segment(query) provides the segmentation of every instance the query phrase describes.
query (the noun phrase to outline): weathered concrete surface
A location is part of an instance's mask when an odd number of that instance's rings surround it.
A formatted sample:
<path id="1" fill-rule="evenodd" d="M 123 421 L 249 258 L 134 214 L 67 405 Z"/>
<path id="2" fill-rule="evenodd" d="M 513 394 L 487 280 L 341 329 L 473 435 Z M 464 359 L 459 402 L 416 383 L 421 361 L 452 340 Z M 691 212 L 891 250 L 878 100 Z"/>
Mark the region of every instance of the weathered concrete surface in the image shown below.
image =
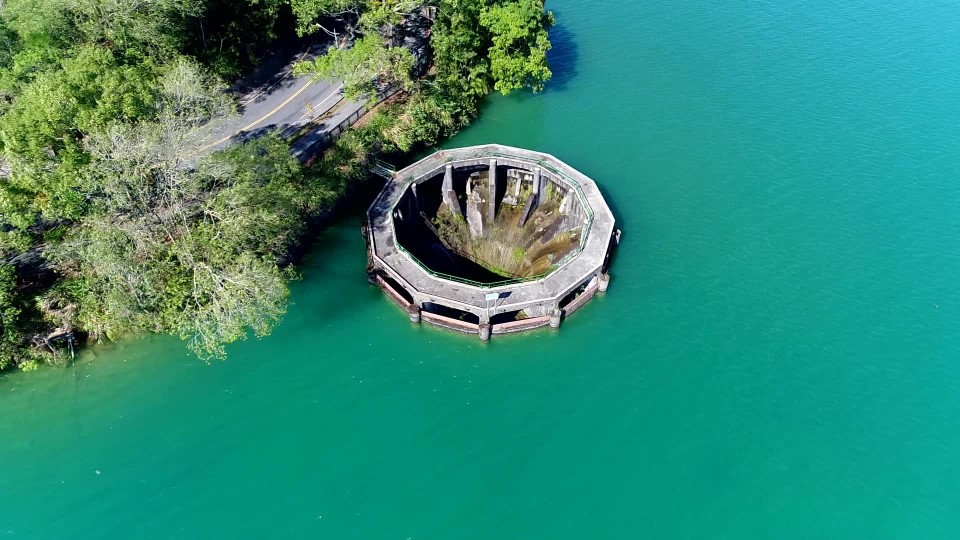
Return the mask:
<path id="1" fill-rule="evenodd" d="M 599 276 L 598 291 L 601 293 L 606 293 L 609 286 L 610 278 L 609 274 L 604 273 Z"/>
<path id="2" fill-rule="evenodd" d="M 478 326 L 478 335 L 481 341 L 488 341 L 491 336 L 491 325 L 487 322 L 481 322 Z"/>
<path id="3" fill-rule="evenodd" d="M 550 317 L 535 317 L 496 324 L 492 325 L 492 334 L 496 335 L 501 334 L 506 334 L 530 330 L 543 327 L 550 323 Z"/>
<path id="4" fill-rule="evenodd" d="M 430 302 L 472 313 L 484 322 L 496 314 L 523 310 L 527 308 L 553 309 L 559 307 L 560 300 L 574 290 L 599 276 L 615 229 L 615 220 L 595 183 L 577 170 L 548 154 L 499 145 L 486 145 L 440 151 L 398 172 L 368 209 L 368 241 L 375 267 L 404 287 L 418 305 Z M 428 180 L 455 167 L 490 166 L 490 159 L 496 159 L 498 165 L 523 169 L 533 172 L 540 170 L 548 179 L 574 186 L 583 206 L 588 211 L 580 253 L 546 276 L 538 280 L 499 286 L 478 286 L 436 276 L 416 262 L 397 246 L 393 229 L 392 210 L 410 185 Z M 493 305 L 486 300 L 491 293 L 497 293 L 498 299 Z"/>
<path id="5" fill-rule="evenodd" d="M 417 305 L 410 304 L 407 309 L 409 316 L 411 322 L 417 324 L 421 322 L 421 310 Z"/>
<path id="6" fill-rule="evenodd" d="M 487 222 L 492 223 L 496 220 L 496 204 L 497 182 L 497 170 L 496 172 L 497 163 L 496 159 L 491 159 L 489 163 L 488 178 L 488 190 L 487 201 L 488 205 L 487 212 Z"/>
<path id="7" fill-rule="evenodd" d="M 443 181 L 441 189 L 442 189 L 443 201 L 451 212 L 458 216 L 462 216 L 460 205 L 453 187 L 453 166 L 448 164 L 445 168 Z M 393 204 L 397 204 L 395 200 Z"/>
<path id="8" fill-rule="evenodd" d="M 589 287 L 572 301 L 564 307 L 563 311 L 564 315 L 570 315 L 582 307 L 589 300 L 595 295 L 598 290 L 597 286 Z"/>
<path id="9" fill-rule="evenodd" d="M 425 311 L 421 312 L 422 320 L 439 327 L 448 329 L 467 334 L 476 334 L 479 329 L 479 325 L 462 321 L 448 317 Z"/>
<path id="10" fill-rule="evenodd" d="M 483 236 L 484 230 L 483 218 L 480 210 L 481 200 L 479 193 L 475 191 L 470 194 L 467 200 L 466 218 L 471 236 L 473 238 L 477 238 Z"/>
<path id="11" fill-rule="evenodd" d="M 399 292 L 394 289 L 389 283 L 380 276 L 376 276 L 376 283 L 382 288 L 389 298 L 402 308 L 408 309 L 413 305 L 405 300 Z"/>

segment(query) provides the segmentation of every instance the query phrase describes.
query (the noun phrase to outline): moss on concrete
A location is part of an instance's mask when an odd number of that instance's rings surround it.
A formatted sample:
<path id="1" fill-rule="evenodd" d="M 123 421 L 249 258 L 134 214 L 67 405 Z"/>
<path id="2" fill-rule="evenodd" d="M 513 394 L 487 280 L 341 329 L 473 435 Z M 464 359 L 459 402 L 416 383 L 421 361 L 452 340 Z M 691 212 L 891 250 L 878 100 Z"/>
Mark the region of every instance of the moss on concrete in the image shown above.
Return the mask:
<path id="1" fill-rule="evenodd" d="M 562 226 L 565 219 L 559 212 L 559 204 L 551 197 L 531 214 L 524 226 L 519 225 L 521 207 L 502 205 L 493 223 L 485 223 L 483 235 L 473 237 L 464 218 L 451 212 L 445 205 L 441 205 L 434 220 L 435 229 L 441 242 L 450 250 L 477 263 L 490 271 L 507 278 L 522 278 L 540 275 L 549 271 L 579 246 L 580 230 L 564 231 L 556 235 L 553 231 Z M 478 187 L 480 194 L 485 192 Z"/>

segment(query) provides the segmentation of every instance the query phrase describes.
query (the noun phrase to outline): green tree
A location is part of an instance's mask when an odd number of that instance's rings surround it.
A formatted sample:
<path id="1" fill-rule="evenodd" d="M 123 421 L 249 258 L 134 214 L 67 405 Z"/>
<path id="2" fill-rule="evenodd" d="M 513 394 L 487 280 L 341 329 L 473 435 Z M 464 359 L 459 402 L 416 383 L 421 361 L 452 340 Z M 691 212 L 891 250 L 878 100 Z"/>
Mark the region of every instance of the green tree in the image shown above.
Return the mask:
<path id="1" fill-rule="evenodd" d="M 352 100 L 364 95 L 371 96 L 379 89 L 396 85 L 408 90 L 414 86 L 411 76 L 414 59 L 410 51 L 402 47 L 387 47 L 379 34 L 373 33 L 358 39 L 351 48 L 333 49 L 312 61 L 298 64 L 296 72 L 301 74 L 308 73 L 313 74 L 316 78 L 341 79 L 344 83 L 344 94 Z"/>
<path id="2" fill-rule="evenodd" d="M 479 20 L 481 3 L 473 0 L 442 0 L 440 7 L 440 15 L 434 25 L 431 37 L 431 44 L 433 49 L 435 74 L 431 91 L 444 103 L 444 108 L 450 112 L 458 127 L 464 126 L 475 116 L 477 103 L 491 91 L 489 64 L 485 54 L 487 45 Z"/>
<path id="3" fill-rule="evenodd" d="M 208 120 L 229 113 L 230 105 L 213 80 L 204 77 L 196 65 L 180 63 L 163 76 L 155 120 L 116 124 L 87 138 L 86 147 L 91 157 L 88 180 L 82 185 L 93 211 L 82 218 L 56 256 L 84 286 L 77 288 L 78 322 L 96 338 L 112 338 L 135 331 L 169 332 L 184 337 L 193 351 L 203 358 L 223 357 L 226 344 L 244 338 L 249 330 L 264 336 L 286 310 L 288 272 L 280 269 L 275 260 L 298 234 L 311 197 L 298 162 L 290 155 L 287 145 L 275 137 L 255 141 L 209 157 L 199 144 L 208 137 Z"/>
<path id="4" fill-rule="evenodd" d="M 19 329 L 19 319 L 21 311 L 17 305 L 17 297 L 15 291 L 16 282 L 14 268 L 8 264 L 0 264 L 0 370 L 6 369 L 19 363 L 22 357 L 21 347 L 23 338 Z"/>
<path id="5" fill-rule="evenodd" d="M 5 20 L 0 17 L 0 70 L 8 70 L 12 65 L 15 53 L 19 44 L 16 34 L 10 29 Z"/>
<path id="6" fill-rule="evenodd" d="M 87 286 L 81 299 L 80 323 L 96 337 L 112 338 L 134 331 L 175 332 L 189 341 L 191 349 L 203 358 L 223 357 L 225 344 L 243 338 L 248 328 L 261 336 L 269 331 L 285 310 L 288 275 L 276 265 L 271 249 L 286 245 L 300 218 L 295 187 L 276 178 L 263 179 L 258 174 L 276 170 L 266 161 L 271 153 L 261 154 L 254 173 L 239 170 L 230 157 L 202 163 L 195 169 L 184 168 L 175 152 L 191 138 L 170 139 L 171 131 L 155 126 L 139 126 L 128 131 L 113 131 L 110 137 L 91 143 L 98 182 L 103 186 L 95 213 L 82 219 L 61 254 Z M 157 145 L 176 146 L 172 151 L 154 151 Z"/>
<path id="7" fill-rule="evenodd" d="M 426 36 L 418 0 L 7 0 L 0 5 L 0 235 L 0 255 L 6 260 L 18 252 L 47 253 L 63 280 L 44 291 L 48 283 L 17 283 L 10 265 L 0 266 L 0 368 L 37 366 L 31 342 L 57 328 L 78 328 L 97 338 L 114 338 L 130 332 L 163 332 L 182 336 L 201 357 L 222 357 L 227 343 L 269 332 L 285 311 L 291 272 L 277 263 L 304 232 L 306 218 L 332 206 L 354 183 L 366 178 L 370 152 L 406 152 L 451 134 L 475 117 L 479 101 L 492 90 L 541 89 L 550 74 L 546 61 L 551 14 L 543 12 L 543 0 L 435 0 L 438 16 L 429 30 L 433 63 L 426 77 L 412 81 L 413 54 L 394 43 Z M 295 28 L 301 34 L 325 32 L 336 38 L 333 51 L 297 69 L 321 77 L 343 79 L 347 97 L 372 96 L 388 87 L 404 89 L 357 128 L 344 133 L 306 172 L 276 135 L 238 145 L 212 155 L 206 150 L 221 120 L 232 118 L 233 103 L 212 73 L 234 77 Z"/>
<path id="8" fill-rule="evenodd" d="M 359 18 L 363 0 L 288 0 L 297 21 L 297 31 L 300 36 L 312 34 L 322 30 L 329 35 L 336 38 L 339 34 L 333 26 L 323 24 L 324 20 L 328 19 L 339 25 L 345 25 L 348 29 L 348 34 L 352 34 L 352 26 Z"/>
<path id="9" fill-rule="evenodd" d="M 175 58 L 183 46 L 188 21 L 202 14 L 205 2 L 201 0 L 70 0 L 69 9 L 75 26 L 85 42 L 105 45 L 122 57 L 136 61 L 145 57 L 163 60 Z"/>
<path id="10" fill-rule="evenodd" d="M 446 133 L 452 132 L 456 127 L 455 118 L 438 96 L 434 94 L 421 93 L 413 96 L 393 113 L 389 123 L 382 131 L 382 135 L 397 151 L 408 152 L 418 143 L 430 145 L 435 143 Z"/>
<path id="11" fill-rule="evenodd" d="M 515 0 L 483 8 L 480 17 L 480 23 L 491 33 L 493 46 L 489 50 L 490 67 L 495 89 L 505 94 L 518 89 L 528 88 L 540 92 L 551 75 L 547 62 L 546 54 L 550 47 L 547 30 L 554 22 L 552 13 L 544 13 L 543 0 Z"/>
<path id="12" fill-rule="evenodd" d="M 72 23 L 71 12 L 63 2 L 56 0 L 7 0 L 1 8 L 0 14 L 11 31 L 16 32 L 25 49 L 37 49 L 42 48 L 65 49 L 75 42 L 78 36 L 75 28 Z"/>
<path id="13" fill-rule="evenodd" d="M 236 77 L 253 65 L 266 53 L 271 51 L 277 38 L 283 38 L 293 33 L 293 16 L 290 10 L 289 0 L 205 0 L 193 2 L 201 8 L 190 12 L 179 24 L 179 33 L 181 44 L 180 53 L 193 56 L 221 77 L 230 78 Z"/>
<path id="14" fill-rule="evenodd" d="M 44 73 L 26 85 L 11 107 L 0 119 L 0 136 L 5 160 L 13 170 L 8 181 L 0 185 L 0 208 L 4 209 L 4 221 L 22 230 L 31 225 L 41 213 L 48 218 L 66 217 L 75 218 L 83 212 L 84 202 L 76 188 L 88 160 L 81 141 L 85 136 L 115 121 L 130 121 L 152 114 L 153 108 L 155 76 L 149 66 L 120 66 L 108 50 L 97 46 L 81 46 L 61 61 L 61 69 Z"/>

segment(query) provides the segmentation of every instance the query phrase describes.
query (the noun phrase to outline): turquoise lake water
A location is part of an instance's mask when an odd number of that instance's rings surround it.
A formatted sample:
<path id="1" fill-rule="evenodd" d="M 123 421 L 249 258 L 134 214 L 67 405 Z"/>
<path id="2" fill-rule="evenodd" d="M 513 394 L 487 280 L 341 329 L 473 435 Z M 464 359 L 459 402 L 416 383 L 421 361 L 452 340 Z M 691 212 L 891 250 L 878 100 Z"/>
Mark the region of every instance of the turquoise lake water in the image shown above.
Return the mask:
<path id="1" fill-rule="evenodd" d="M 271 338 L 233 346 L 229 361 L 207 365 L 188 356 L 179 340 L 156 337 L 94 348 L 73 367 L 0 379 L 0 538 L 314 538 L 335 539 L 778 538 L 957 539 L 960 535 L 960 63 L 960 7 L 951 2 L 747 2 L 708 0 L 589 2 L 551 0 L 560 25 L 553 31 L 555 79 L 543 95 L 491 99 L 477 123 L 447 145 L 499 142 L 550 152 L 598 180 L 625 231 L 608 293 L 565 322 L 560 330 L 489 342 L 410 325 L 405 315 L 366 282 L 364 244 L 354 215 L 323 233 L 302 268 L 289 314 Z"/>

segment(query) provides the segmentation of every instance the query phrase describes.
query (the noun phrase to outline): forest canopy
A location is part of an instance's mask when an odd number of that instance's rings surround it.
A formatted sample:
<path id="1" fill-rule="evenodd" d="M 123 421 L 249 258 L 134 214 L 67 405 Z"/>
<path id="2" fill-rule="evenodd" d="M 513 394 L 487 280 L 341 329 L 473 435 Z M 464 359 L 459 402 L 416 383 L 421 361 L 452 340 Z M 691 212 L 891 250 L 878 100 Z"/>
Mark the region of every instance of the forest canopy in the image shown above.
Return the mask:
<path id="1" fill-rule="evenodd" d="M 352 185 L 366 178 L 369 153 L 402 153 L 452 134 L 475 118 L 480 100 L 494 89 L 503 93 L 524 89 L 540 91 L 551 74 L 546 60 L 552 16 L 538 0 L 16 0 L 0 4 L 0 370 L 63 361 L 63 339 L 111 339 L 134 332 L 160 332 L 181 336 L 202 359 L 223 357 L 228 343 L 270 332 L 286 310 L 292 248 L 303 239 L 309 221 L 329 211 Z M 388 91 L 396 96 L 376 109 L 362 127 L 348 131 L 306 168 L 290 154 L 288 141 L 275 134 L 213 152 L 206 149 L 217 124 L 235 115 L 235 98 L 226 87 L 267 55 L 312 41 L 328 42 L 328 52 L 298 67 L 299 72 L 342 81 L 349 98 L 371 99 Z"/>

